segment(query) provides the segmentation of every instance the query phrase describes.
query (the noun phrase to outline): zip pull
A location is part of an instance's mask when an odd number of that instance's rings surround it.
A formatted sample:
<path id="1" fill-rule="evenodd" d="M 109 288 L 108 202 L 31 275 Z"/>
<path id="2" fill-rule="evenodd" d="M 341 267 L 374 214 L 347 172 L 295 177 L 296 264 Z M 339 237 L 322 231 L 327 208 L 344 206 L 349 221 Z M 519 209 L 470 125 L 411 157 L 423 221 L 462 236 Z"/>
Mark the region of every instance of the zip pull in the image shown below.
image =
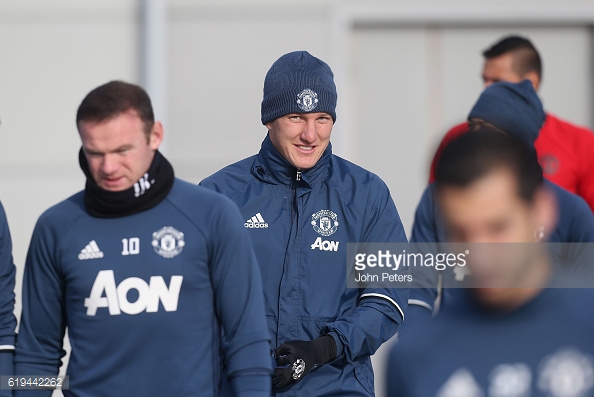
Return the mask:
<path id="1" fill-rule="evenodd" d="M 302 171 L 299 171 L 298 169 L 296 176 L 296 181 L 301 181 L 301 179 Z"/>

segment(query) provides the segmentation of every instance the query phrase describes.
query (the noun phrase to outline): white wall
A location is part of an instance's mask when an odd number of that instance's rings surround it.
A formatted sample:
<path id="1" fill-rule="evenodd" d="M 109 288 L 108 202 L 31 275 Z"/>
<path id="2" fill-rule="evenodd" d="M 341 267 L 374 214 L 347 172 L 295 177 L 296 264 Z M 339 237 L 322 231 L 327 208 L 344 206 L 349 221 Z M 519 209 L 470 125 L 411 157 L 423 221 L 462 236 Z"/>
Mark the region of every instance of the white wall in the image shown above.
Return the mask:
<path id="1" fill-rule="evenodd" d="M 594 13 L 590 0 L 522 0 L 483 1 L 469 0 L 417 0 L 412 8 L 406 0 L 284 0 L 162 0 L 166 2 L 166 46 L 163 54 L 166 109 L 166 153 L 181 177 L 196 183 L 222 166 L 256 152 L 266 132 L 259 120 L 263 79 L 268 68 L 281 54 L 302 48 L 327 61 L 335 72 L 339 97 L 338 120 L 332 137 L 337 153 L 378 173 L 390 186 L 406 229 L 410 231 L 414 209 L 425 183 L 428 161 L 440 135 L 453 123 L 463 119 L 480 90 L 480 51 L 508 31 L 527 33 L 544 55 L 544 82 L 541 92 L 546 108 L 573 121 L 590 126 L 592 119 L 592 24 Z M 82 1 L 78 0 L 3 0 L 0 4 L 0 46 L 2 57 L 0 79 L 0 197 L 6 209 L 14 241 L 14 256 L 18 269 L 17 300 L 28 241 L 37 217 L 45 209 L 82 188 L 85 183 L 77 164 L 78 139 L 73 119 L 79 102 L 89 90 L 113 78 L 140 82 L 143 67 L 140 58 L 139 0 Z M 381 373 L 381 360 L 375 360 Z"/>

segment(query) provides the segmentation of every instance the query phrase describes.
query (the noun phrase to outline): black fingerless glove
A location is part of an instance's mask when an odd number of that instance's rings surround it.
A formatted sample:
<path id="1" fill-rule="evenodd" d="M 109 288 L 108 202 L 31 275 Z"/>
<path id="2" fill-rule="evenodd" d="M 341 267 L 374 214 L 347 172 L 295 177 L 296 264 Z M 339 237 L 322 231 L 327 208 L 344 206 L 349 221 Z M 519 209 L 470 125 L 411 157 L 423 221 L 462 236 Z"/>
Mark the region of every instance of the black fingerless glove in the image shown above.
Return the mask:
<path id="1" fill-rule="evenodd" d="M 282 344 L 275 352 L 276 363 L 278 367 L 274 371 L 272 384 L 273 388 L 281 388 L 299 381 L 312 370 L 327 363 L 336 357 L 336 343 L 333 337 L 329 335 L 324 335 L 316 339 L 309 341 L 293 341 Z"/>

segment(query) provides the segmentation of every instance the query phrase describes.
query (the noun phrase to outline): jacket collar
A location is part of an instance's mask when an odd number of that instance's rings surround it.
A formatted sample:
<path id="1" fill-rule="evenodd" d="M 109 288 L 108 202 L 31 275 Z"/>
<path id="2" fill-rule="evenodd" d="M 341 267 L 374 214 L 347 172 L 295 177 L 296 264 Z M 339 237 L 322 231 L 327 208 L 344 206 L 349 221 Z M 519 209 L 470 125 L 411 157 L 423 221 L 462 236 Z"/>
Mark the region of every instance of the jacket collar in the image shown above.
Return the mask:
<path id="1" fill-rule="evenodd" d="M 296 181 L 298 170 L 285 159 L 277 150 L 271 141 L 268 134 L 262 143 L 260 151 L 257 155 L 251 170 L 252 174 L 261 180 L 270 183 L 277 184 L 281 184 L 289 186 Z M 318 161 L 312 168 L 302 171 L 301 176 L 301 181 L 310 187 L 313 187 L 317 181 L 321 180 L 327 175 L 332 152 L 331 143 L 328 146 Z"/>

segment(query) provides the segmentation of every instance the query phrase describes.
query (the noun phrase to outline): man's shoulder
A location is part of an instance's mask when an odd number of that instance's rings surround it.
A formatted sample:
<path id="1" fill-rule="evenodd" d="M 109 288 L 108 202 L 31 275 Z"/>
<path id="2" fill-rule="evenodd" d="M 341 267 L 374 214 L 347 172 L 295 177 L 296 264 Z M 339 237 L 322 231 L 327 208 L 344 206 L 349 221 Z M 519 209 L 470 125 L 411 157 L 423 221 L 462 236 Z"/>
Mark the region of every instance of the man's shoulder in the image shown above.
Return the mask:
<path id="1" fill-rule="evenodd" d="M 567 212 L 576 214 L 580 215 L 585 214 L 592 214 L 587 204 L 583 198 L 577 195 L 554 183 L 545 179 L 544 181 L 545 185 L 549 187 L 553 192 L 558 201 L 559 209 L 562 214 Z"/>
<path id="2" fill-rule="evenodd" d="M 542 133 L 546 134 L 547 132 L 551 133 L 562 132 L 564 135 L 571 134 L 573 139 L 586 139 L 590 141 L 594 141 L 594 132 L 590 129 L 584 126 L 581 126 L 566 120 L 558 117 L 548 112 L 547 114 L 543 128 L 541 132 Z"/>
<path id="3" fill-rule="evenodd" d="M 376 174 L 348 160 L 336 155 L 332 155 L 332 172 L 330 176 L 333 179 L 337 179 L 342 183 L 367 184 L 376 185 L 380 188 L 385 188 L 387 191 L 387 186 L 383 180 Z"/>
<path id="4" fill-rule="evenodd" d="M 202 186 L 198 186 L 186 181 L 176 178 L 174 185 L 166 199 L 181 213 L 197 225 L 204 225 L 221 218 L 228 219 L 228 217 L 238 217 L 239 211 L 237 207 L 229 198 L 222 194 Z"/>
<path id="5" fill-rule="evenodd" d="M 53 205 L 44 211 L 39 218 L 39 222 L 46 222 L 53 223 L 51 222 L 65 223 L 69 219 L 75 219 L 82 215 L 86 214 L 86 211 L 84 203 L 84 191 L 79 191 L 66 199 L 58 203 Z"/>
<path id="6" fill-rule="evenodd" d="M 557 235 L 550 236 L 553 242 L 557 239 L 561 242 L 594 242 L 594 216 L 591 211 L 586 202 L 580 197 L 549 181 L 545 180 L 545 185 L 551 189 L 555 196 L 557 201 L 559 214 L 556 230 Z"/>
<path id="7" fill-rule="evenodd" d="M 37 234 L 48 235 L 65 235 L 72 230 L 72 226 L 84 218 L 89 216 L 86 211 L 84 203 L 84 191 L 80 191 L 66 199 L 48 208 L 38 217 L 35 228 Z"/>
<path id="8" fill-rule="evenodd" d="M 187 181 L 177 178 L 176 178 L 172 189 L 167 197 L 167 199 L 179 205 L 183 208 L 204 209 L 210 209 L 228 205 L 232 205 L 232 203 L 227 197 L 220 193 L 200 185 L 196 185 Z"/>
<path id="9" fill-rule="evenodd" d="M 229 165 L 223 168 L 211 175 L 201 181 L 199 185 L 204 187 L 227 195 L 228 192 L 236 190 L 238 186 L 246 183 L 253 179 L 253 176 L 251 170 L 256 155 L 254 155 Z"/>

